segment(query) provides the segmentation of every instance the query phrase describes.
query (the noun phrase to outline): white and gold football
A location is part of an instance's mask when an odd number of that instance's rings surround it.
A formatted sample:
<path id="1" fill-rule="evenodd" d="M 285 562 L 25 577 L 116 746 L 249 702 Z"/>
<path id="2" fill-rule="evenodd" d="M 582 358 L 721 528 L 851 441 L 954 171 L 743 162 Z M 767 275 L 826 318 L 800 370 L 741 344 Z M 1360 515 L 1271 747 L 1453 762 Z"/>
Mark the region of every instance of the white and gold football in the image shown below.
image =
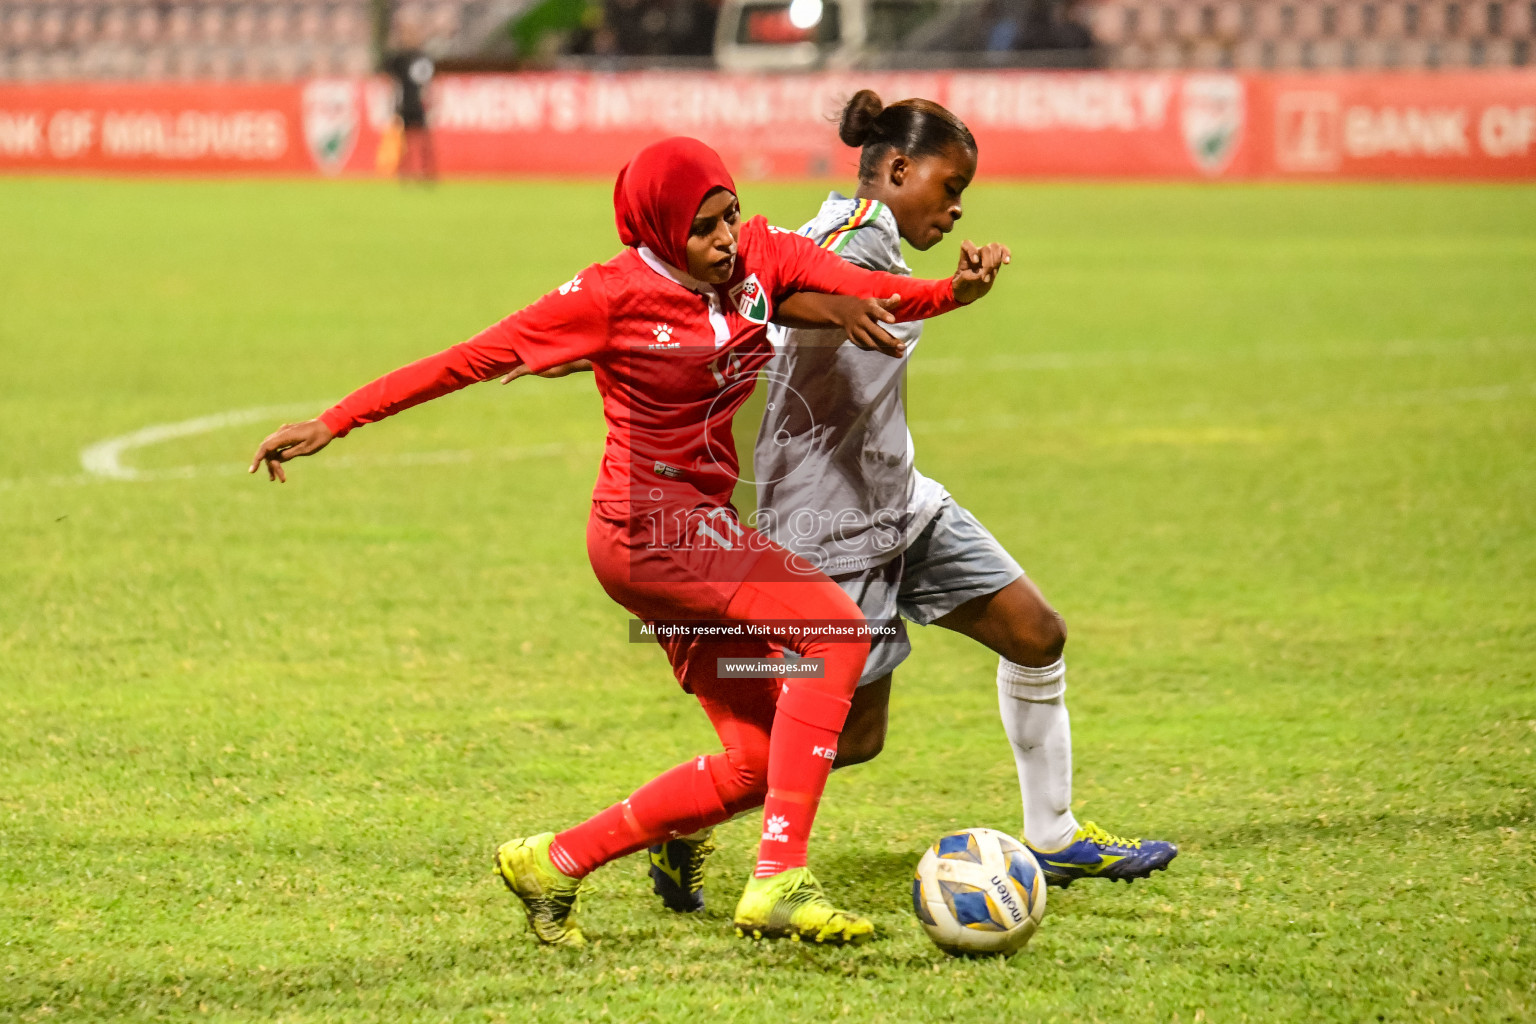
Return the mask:
<path id="1" fill-rule="evenodd" d="M 1001 832 L 983 827 L 946 834 L 930 847 L 919 862 L 912 886 L 914 912 L 937 947 L 952 955 L 1012 955 L 1032 938 L 1046 910 L 1046 880 L 1033 856 L 1021 842 Z"/>

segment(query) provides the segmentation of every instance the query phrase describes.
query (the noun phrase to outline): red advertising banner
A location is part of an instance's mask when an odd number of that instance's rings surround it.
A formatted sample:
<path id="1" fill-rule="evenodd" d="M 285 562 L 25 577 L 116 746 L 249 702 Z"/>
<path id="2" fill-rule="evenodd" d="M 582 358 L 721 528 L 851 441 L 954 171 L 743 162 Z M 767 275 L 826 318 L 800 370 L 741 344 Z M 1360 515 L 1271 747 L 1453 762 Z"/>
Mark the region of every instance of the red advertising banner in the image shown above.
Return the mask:
<path id="1" fill-rule="evenodd" d="M 0 169 L 58 172 L 81 171 L 115 173 L 313 173 L 317 167 L 294 130 L 303 122 L 297 87 L 252 85 L 200 86 L 183 84 L 19 85 L 0 82 Z"/>
<path id="2" fill-rule="evenodd" d="M 1292 76 L 1253 79 L 1254 108 L 1263 112 L 1265 175 L 1298 178 L 1536 179 L 1536 72 L 1509 73 Z"/>
<path id="3" fill-rule="evenodd" d="M 836 139 L 835 116 L 844 98 L 867 86 L 888 99 L 925 95 L 953 109 L 975 131 L 988 177 L 1219 179 L 1395 179 L 1536 180 L 1536 72 L 1378 73 L 1314 75 L 1001 71 L 750 76 L 674 73 L 443 76 L 432 85 L 430 114 L 439 166 L 445 175 L 610 176 L 637 147 L 666 134 L 691 134 L 713 144 L 742 178 L 848 177 L 857 156 Z M 379 138 L 391 115 L 391 87 L 384 81 L 340 79 L 278 85 L 130 84 L 0 84 L 0 171 L 160 174 L 374 175 Z"/>

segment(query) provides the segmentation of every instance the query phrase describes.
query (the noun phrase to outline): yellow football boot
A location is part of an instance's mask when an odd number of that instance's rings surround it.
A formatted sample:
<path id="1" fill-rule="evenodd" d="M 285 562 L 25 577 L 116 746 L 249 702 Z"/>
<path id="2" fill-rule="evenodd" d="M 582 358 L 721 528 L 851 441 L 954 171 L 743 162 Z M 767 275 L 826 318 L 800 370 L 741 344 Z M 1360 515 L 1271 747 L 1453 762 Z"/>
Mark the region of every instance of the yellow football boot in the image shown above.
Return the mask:
<path id="1" fill-rule="evenodd" d="M 567 946 L 583 946 L 586 940 L 573 918 L 581 886 L 581 880 L 571 878 L 558 870 L 550 860 L 549 849 L 555 835 L 552 831 L 527 838 L 512 840 L 499 847 L 495 857 L 495 869 L 509 890 L 523 902 L 530 928 L 538 941 L 545 944 Z"/>
<path id="2" fill-rule="evenodd" d="M 765 878 L 754 878 L 749 881 L 736 909 L 734 921 L 738 936 L 756 938 L 786 938 L 829 944 L 848 944 L 861 942 L 873 936 L 874 926 L 868 919 L 833 906 L 808 868 L 800 867 Z"/>

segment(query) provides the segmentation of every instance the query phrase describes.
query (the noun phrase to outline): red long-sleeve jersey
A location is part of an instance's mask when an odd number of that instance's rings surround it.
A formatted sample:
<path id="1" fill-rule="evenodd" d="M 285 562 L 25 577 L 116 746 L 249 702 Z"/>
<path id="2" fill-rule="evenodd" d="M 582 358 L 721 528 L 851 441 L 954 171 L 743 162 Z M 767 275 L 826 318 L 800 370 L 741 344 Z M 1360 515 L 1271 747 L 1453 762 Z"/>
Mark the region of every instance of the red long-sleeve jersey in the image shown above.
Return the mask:
<path id="1" fill-rule="evenodd" d="M 711 286 L 678 277 L 644 250 L 627 249 L 605 263 L 591 265 L 564 285 L 464 342 L 374 380 L 322 414 L 321 419 L 337 436 L 443 394 L 503 374 L 523 363 L 535 373 L 580 358 L 591 359 L 604 406 L 608 435 L 594 501 L 716 508 L 727 503 L 740 471 L 729 423 L 772 354 L 765 327 L 780 299 L 799 290 L 872 297 L 902 296 L 895 314 L 902 321 L 925 319 L 956 308 L 952 284 L 859 269 L 797 234 L 777 230 L 759 216 L 741 226 L 735 271 L 727 285 Z"/>

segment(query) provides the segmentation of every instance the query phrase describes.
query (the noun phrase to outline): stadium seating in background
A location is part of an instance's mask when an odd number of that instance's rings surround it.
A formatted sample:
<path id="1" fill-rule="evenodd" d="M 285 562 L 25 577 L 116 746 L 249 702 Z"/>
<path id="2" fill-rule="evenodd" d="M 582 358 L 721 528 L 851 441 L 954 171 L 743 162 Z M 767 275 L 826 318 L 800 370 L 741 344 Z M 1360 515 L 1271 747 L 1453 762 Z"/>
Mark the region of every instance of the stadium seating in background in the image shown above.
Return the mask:
<path id="1" fill-rule="evenodd" d="M 1035 0 L 955 2 L 939 5 L 944 32 L 921 47 L 939 65 L 973 35 L 995 50 L 1002 14 L 1051 1 L 1061 8 L 1060 24 L 1084 27 L 1089 63 L 1124 69 L 1231 68 L 1246 70 L 1500 68 L 1532 66 L 1536 0 Z M 376 66 L 371 0 L 0 0 L 0 80 L 133 80 L 284 81 L 318 76 L 367 74 Z M 561 38 L 563 52 L 655 61 L 708 47 L 716 0 L 669 0 L 653 4 L 630 0 L 591 0 L 581 18 Z M 395 23 L 413 23 L 428 52 L 438 57 L 479 54 L 521 14 L 541 6 L 536 0 L 404 0 L 393 7 Z M 885 67 L 876 52 L 854 66 Z"/>
<path id="2" fill-rule="evenodd" d="M 1090 23 L 1108 66 L 1124 68 L 1354 69 L 1508 68 L 1532 65 L 1532 33 L 1536 25 L 1536 4 L 1528 0 L 1091 0 Z"/>
<path id="3" fill-rule="evenodd" d="M 212 80 L 283 81 L 317 76 L 366 74 L 374 70 L 373 9 L 367 0 L 0 0 L 0 80 Z M 396 7 L 395 18 L 417 24 L 429 50 L 442 51 L 454 43 L 465 19 L 491 0 L 411 0 Z"/>

